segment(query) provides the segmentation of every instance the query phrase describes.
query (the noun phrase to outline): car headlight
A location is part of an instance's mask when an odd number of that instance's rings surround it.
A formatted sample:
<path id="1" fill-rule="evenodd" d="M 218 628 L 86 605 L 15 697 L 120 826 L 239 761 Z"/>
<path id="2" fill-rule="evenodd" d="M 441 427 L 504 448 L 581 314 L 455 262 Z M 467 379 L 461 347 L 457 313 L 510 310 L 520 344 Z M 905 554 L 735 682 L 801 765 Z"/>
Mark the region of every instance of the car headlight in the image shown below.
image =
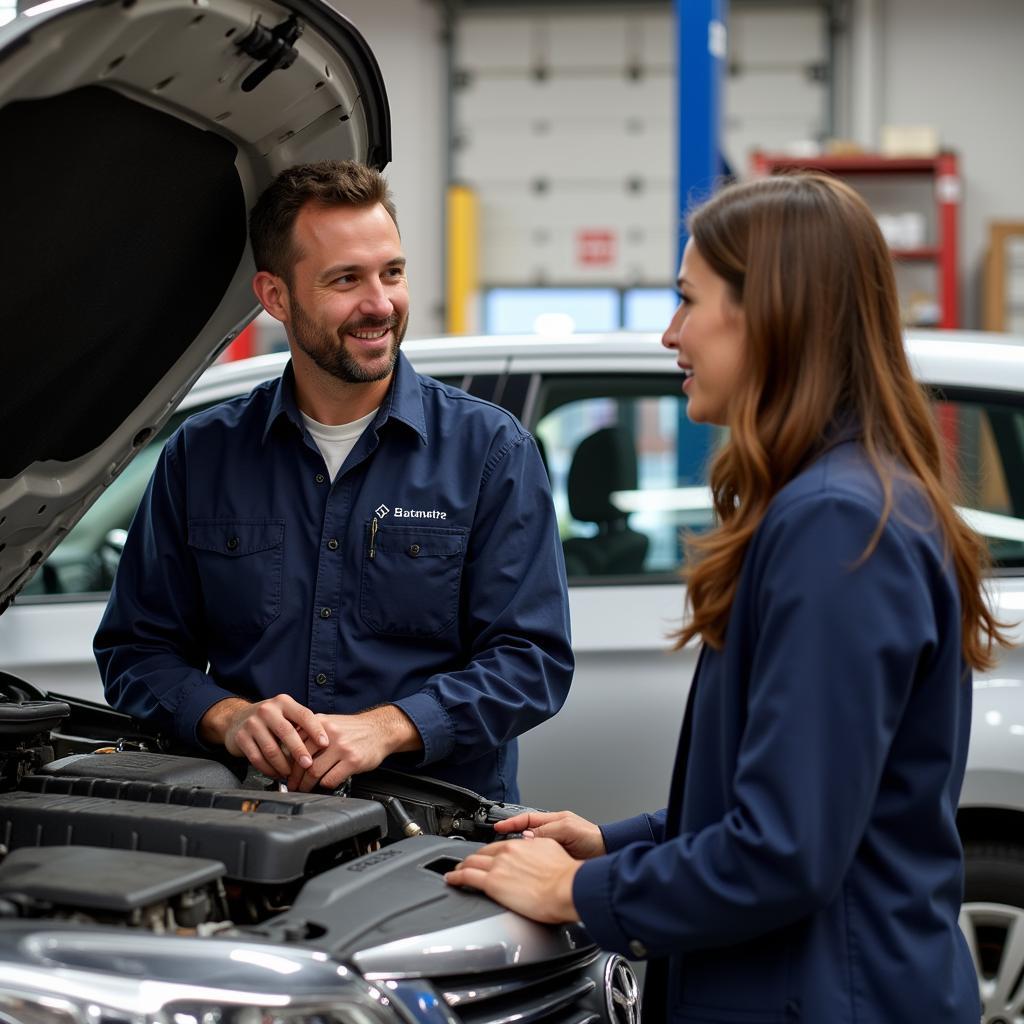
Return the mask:
<path id="1" fill-rule="evenodd" d="M 136 932 L 6 929 L 0 930 L 0 1020 L 8 1024 L 396 1024 L 399 1015 L 387 995 L 321 952 L 220 939 L 171 938 Z"/>

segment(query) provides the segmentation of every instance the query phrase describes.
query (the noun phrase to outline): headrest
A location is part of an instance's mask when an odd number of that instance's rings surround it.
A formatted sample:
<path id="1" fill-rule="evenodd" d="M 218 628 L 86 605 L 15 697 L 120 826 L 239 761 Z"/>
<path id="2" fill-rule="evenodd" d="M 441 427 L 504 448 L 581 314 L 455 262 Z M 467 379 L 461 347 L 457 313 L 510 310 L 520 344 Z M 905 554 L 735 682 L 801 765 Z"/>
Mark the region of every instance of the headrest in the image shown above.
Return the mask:
<path id="1" fill-rule="evenodd" d="M 609 495 L 616 491 L 637 489 L 637 465 L 636 452 L 630 438 L 617 428 L 605 427 L 585 438 L 576 449 L 570 466 L 567 488 L 571 515 L 577 520 L 601 523 L 623 520 L 628 514 L 613 506 Z"/>

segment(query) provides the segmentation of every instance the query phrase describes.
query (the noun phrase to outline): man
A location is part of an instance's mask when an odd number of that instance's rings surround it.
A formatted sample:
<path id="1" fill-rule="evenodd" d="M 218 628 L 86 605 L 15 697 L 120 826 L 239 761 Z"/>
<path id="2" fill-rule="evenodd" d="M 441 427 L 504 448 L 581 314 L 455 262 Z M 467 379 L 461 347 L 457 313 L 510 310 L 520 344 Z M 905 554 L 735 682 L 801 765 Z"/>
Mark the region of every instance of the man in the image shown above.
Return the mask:
<path id="1" fill-rule="evenodd" d="M 95 648 L 109 703 L 198 745 L 223 747 L 294 789 L 330 788 L 383 762 L 457 783 L 494 799 L 518 800 L 516 736 L 557 712 L 567 693 L 573 667 L 561 547 L 543 463 L 532 437 L 505 411 L 416 373 L 399 350 L 409 320 L 405 262 L 387 183 L 376 171 L 353 162 L 324 162 L 287 169 L 259 198 L 250 219 L 257 299 L 286 329 L 292 359 L 281 378 L 188 419 L 168 441 L 130 531 Z"/>

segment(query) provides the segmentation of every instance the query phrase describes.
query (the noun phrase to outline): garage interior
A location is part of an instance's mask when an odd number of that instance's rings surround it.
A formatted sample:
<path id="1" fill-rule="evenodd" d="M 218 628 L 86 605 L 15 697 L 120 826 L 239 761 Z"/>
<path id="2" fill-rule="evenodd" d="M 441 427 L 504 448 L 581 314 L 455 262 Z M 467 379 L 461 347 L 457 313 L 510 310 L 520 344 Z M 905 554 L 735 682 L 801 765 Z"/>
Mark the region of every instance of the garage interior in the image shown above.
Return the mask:
<path id="1" fill-rule="evenodd" d="M 669 227 L 702 186 L 692 161 L 721 160 L 720 171 L 742 178 L 755 172 L 754 153 L 793 158 L 879 156 L 884 162 L 856 176 L 905 258 L 900 272 L 909 323 L 1021 331 L 1024 326 L 1021 233 L 1024 211 L 1018 169 L 1024 161 L 1019 99 L 1024 93 L 1024 7 L 1016 0 L 984 0 L 969 6 L 950 0 L 725 0 L 541 2 L 529 0 L 349 0 L 341 6 L 374 48 L 389 90 L 395 155 L 387 173 L 399 203 L 410 260 L 413 315 L 409 337 L 446 333 L 531 332 L 538 314 L 568 312 L 576 329 L 661 329 L 671 305 L 666 291 L 677 266 L 679 237 Z M 956 205 L 957 238 L 938 255 L 936 187 L 938 177 Z M 954 154 L 955 172 L 891 173 L 884 160 L 903 156 L 929 158 Z M 263 320 L 234 354 L 272 350 L 282 341 Z M 717 82 L 719 116 L 713 125 L 701 101 L 680 112 L 680 90 L 711 96 Z M 943 310 L 936 262 L 951 260 L 955 311 Z M 680 77 L 678 55 L 684 37 L 699 53 Z M 699 52 L 707 39 L 720 55 L 704 59 Z M 547 328 L 566 329 L 557 316 Z"/>

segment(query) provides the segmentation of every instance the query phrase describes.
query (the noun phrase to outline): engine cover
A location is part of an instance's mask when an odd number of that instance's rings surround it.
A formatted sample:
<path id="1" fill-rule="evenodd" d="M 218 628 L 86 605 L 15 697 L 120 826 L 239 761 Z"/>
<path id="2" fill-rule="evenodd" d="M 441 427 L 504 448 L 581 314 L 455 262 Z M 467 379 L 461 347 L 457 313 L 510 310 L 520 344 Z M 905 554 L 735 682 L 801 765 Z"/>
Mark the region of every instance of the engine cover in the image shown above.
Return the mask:
<path id="1" fill-rule="evenodd" d="M 350 856 L 352 840 L 370 843 L 386 834 L 386 811 L 376 802 L 316 794 L 265 792 L 235 788 L 199 788 L 195 780 L 209 762 L 151 754 L 122 754 L 72 759 L 53 773 L 26 776 L 19 791 L 0 793 L 0 836 L 8 849 L 45 846 L 86 846 L 203 858 L 223 863 L 228 880 L 280 885 L 304 878 L 313 868 L 334 862 L 344 847 Z M 129 760 L 146 760 L 149 781 L 134 781 Z M 190 777 L 183 785 L 160 781 L 162 759 L 167 759 L 167 772 L 173 777 L 187 771 Z M 108 777 L 64 774 L 82 768 L 94 769 L 109 764 Z M 209 773 L 228 770 L 215 763 Z M 190 769 L 176 762 L 191 762 Z"/>
<path id="2" fill-rule="evenodd" d="M 500 907 L 480 892 L 449 887 L 442 876 L 481 844 L 426 835 L 397 843 L 327 871 L 308 881 L 288 912 L 263 923 L 256 931 L 275 942 L 310 940 L 343 962 L 352 962 L 366 976 L 419 977 L 537 964 L 593 946 L 580 925 L 545 928 Z"/>
<path id="3" fill-rule="evenodd" d="M 124 915 L 205 887 L 225 874 L 223 864 L 208 860 L 79 846 L 26 848 L 10 852 L 0 865 L 0 898 L 40 901 L 52 907 Z"/>

